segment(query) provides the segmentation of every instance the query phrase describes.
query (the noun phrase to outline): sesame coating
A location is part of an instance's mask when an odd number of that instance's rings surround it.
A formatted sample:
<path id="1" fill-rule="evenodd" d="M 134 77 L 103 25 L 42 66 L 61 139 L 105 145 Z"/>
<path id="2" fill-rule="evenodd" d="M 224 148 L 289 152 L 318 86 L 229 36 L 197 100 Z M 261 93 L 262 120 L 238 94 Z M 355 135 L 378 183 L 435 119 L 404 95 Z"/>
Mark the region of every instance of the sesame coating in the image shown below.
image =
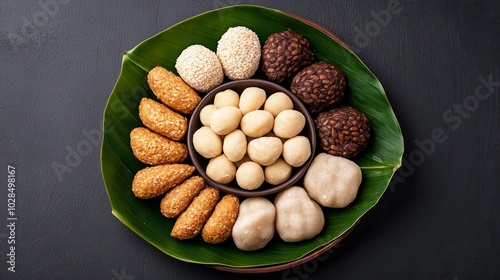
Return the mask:
<path id="1" fill-rule="evenodd" d="M 164 216 L 168 218 L 172 218 L 176 217 L 186 210 L 186 209 L 192 201 L 199 193 L 205 186 L 205 182 L 203 178 L 199 176 L 192 176 L 182 183 L 178 185 L 165 195 L 160 204 L 160 208 L 161 212 Z"/>
<path id="2" fill-rule="evenodd" d="M 219 200 L 219 191 L 211 187 L 207 187 L 201 191 L 199 195 L 195 197 L 185 212 L 180 215 L 174 225 L 171 232 L 171 236 L 181 240 L 193 238 L 199 234 L 203 226 L 211 215 Z"/>
<path id="3" fill-rule="evenodd" d="M 152 198 L 163 194 L 182 182 L 187 178 L 195 171 L 195 167 L 187 164 L 169 164 L 165 165 L 158 165 L 150 167 L 147 167 L 137 172 L 132 183 L 132 190 L 135 196 L 142 199 Z"/>
<path id="4" fill-rule="evenodd" d="M 188 125 L 187 119 L 180 114 L 175 112 L 164 105 L 149 98 L 143 98 L 140 103 L 139 108 L 139 116 L 144 125 L 153 131 L 175 141 L 183 139 L 187 131 Z"/>
<path id="5" fill-rule="evenodd" d="M 217 244 L 224 241 L 231 236 L 232 230 L 238 214 L 239 208 L 239 199 L 235 196 L 230 194 L 226 194 L 217 205 L 215 209 L 203 228 L 202 233 L 202 237 L 205 242 L 213 244 Z"/>
<path id="6" fill-rule="evenodd" d="M 191 114 L 201 99 L 193 88 L 187 85 L 182 79 L 163 67 L 158 66 L 149 71 L 147 78 L 149 86 L 158 99 L 171 109 L 184 114 Z"/>
<path id="7" fill-rule="evenodd" d="M 208 92 L 223 82 L 224 75 L 221 64 L 216 54 L 209 49 L 201 45 L 191 45 L 182 51 L 176 61 L 175 67 L 180 76 L 188 85 L 197 90 L 204 93 Z"/>
<path id="8" fill-rule="evenodd" d="M 154 165 L 174 163 L 178 163 L 183 161 L 187 158 L 188 152 L 186 145 L 182 143 L 171 140 L 147 129 L 148 128 L 139 127 L 132 130 L 130 134 L 130 145 L 135 157 L 145 164 Z"/>
<path id="9" fill-rule="evenodd" d="M 250 78 L 255 73 L 258 68 L 261 56 L 261 48 L 260 41 L 256 33 L 246 27 L 240 26 L 230 28 L 221 36 L 217 46 L 217 54 L 223 67 L 224 73 L 229 79 L 234 80 Z"/>

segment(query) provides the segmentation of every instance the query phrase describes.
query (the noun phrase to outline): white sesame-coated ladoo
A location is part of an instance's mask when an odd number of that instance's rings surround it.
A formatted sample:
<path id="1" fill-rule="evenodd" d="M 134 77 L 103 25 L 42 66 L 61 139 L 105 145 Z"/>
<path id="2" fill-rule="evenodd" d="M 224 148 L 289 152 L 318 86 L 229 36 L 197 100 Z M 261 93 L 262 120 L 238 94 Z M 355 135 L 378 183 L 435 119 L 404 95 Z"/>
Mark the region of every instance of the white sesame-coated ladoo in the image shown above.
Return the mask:
<path id="1" fill-rule="evenodd" d="M 244 79 L 252 77 L 258 68 L 261 56 L 261 48 L 260 41 L 256 33 L 244 26 L 239 26 L 235 27 L 231 27 L 223 34 L 218 42 L 217 50 L 217 54 L 223 67 L 224 73 L 229 79 L 234 80 Z"/>
<path id="2" fill-rule="evenodd" d="M 201 45 L 191 45 L 182 51 L 176 61 L 175 67 L 181 78 L 190 86 L 196 90 L 204 93 L 208 92 L 223 82 L 224 75 L 221 64 L 216 54 L 209 49 Z"/>

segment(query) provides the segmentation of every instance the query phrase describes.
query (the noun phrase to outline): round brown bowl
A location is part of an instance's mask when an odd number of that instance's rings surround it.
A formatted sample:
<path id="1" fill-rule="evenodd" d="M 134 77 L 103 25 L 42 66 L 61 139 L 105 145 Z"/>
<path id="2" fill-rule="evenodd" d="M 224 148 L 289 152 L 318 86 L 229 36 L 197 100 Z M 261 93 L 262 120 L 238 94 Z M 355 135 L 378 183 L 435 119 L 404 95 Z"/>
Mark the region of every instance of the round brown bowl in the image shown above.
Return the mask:
<path id="1" fill-rule="evenodd" d="M 284 87 L 275 83 L 266 80 L 256 79 L 245 79 L 228 82 L 221 85 L 209 92 L 200 102 L 191 116 L 189 123 L 187 134 L 187 143 L 190 159 L 198 172 L 205 180 L 208 185 L 216 188 L 223 192 L 245 197 L 265 196 L 276 193 L 291 186 L 303 177 L 312 161 L 316 147 L 316 135 L 313 120 L 303 103 L 292 93 Z M 292 169 L 292 176 L 286 181 L 278 185 L 272 185 L 266 182 L 256 190 L 247 190 L 240 188 L 234 180 L 228 184 L 222 184 L 215 181 L 208 177 L 205 171 L 210 159 L 205 158 L 196 152 L 192 141 L 194 132 L 202 126 L 199 116 L 201 109 L 207 105 L 213 104 L 214 98 L 217 93 L 230 88 L 240 94 L 246 87 L 258 87 L 264 89 L 267 96 L 277 92 L 282 92 L 290 97 L 294 105 L 294 109 L 299 111 L 305 116 L 306 120 L 305 126 L 300 134 L 306 137 L 310 140 L 311 150 L 311 155 L 307 161 L 300 167 Z"/>

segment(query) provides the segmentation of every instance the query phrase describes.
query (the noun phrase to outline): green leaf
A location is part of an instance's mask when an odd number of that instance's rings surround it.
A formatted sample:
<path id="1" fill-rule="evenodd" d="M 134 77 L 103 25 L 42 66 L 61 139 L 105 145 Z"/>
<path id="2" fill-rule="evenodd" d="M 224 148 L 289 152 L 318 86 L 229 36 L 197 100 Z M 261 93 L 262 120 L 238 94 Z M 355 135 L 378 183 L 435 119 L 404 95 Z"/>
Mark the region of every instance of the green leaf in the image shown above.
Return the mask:
<path id="1" fill-rule="evenodd" d="M 331 36 L 310 24 L 295 17 L 279 11 L 257 6 L 239 5 L 207 12 L 179 23 L 141 43 L 133 49 L 124 53 L 121 72 L 104 112 L 103 137 L 101 156 L 102 174 L 111 204 L 113 214 L 127 226 L 147 241 L 172 257 L 189 262 L 222 265 L 232 267 L 254 267 L 285 263 L 298 259 L 334 240 L 350 229 L 370 209 L 376 204 L 386 189 L 394 173 L 400 165 L 403 152 L 403 140 L 400 127 L 379 81 L 357 56 Z M 320 235 L 312 240 L 296 243 L 286 243 L 275 237 L 264 249 L 254 252 L 239 251 L 230 239 L 222 244 L 210 245 L 199 239 L 180 241 L 169 236 L 175 220 L 163 217 L 159 210 L 159 199 L 143 200 L 135 198 L 131 190 L 131 183 L 136 172 L 145 167 L 133 155 L 129 146 L 129 132 L 142 124 L 138 116 L 138 104 L 142 97 L 155 98 L 146 83 L 147 72 L 158 64 L 175 73 L 175 60 L 184 48 L 193 44 L 201 44 L 215 51 L 218 39 L 230 26 L 247 26 L 258 34 L 262 44 L 270 34 L 290 28 L 305 36 L 311 43 L 317 59 L 331 62 L 343 70 L 347 78 L 350 104 L 362 112 L 369 118 L 372 128 L 372 140 L 367 151 L 356 161 L 363 171 L 363 180 L 356 200 L 345 209 L 325 209 L 326 224 Z"/>

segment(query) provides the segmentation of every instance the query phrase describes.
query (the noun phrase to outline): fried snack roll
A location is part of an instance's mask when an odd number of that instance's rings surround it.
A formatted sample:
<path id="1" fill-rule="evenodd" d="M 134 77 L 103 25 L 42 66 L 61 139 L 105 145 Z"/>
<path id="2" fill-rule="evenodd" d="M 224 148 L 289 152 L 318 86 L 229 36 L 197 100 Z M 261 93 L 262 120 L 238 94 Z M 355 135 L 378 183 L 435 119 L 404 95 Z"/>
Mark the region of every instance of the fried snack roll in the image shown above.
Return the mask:
<path id="1" fill-rule="evenodd" d="M 147 167 L 137 172 L 132 183 L 132 190 L 135 196 L 143 199 L 152 198 L 163 194 L 177 185 L 181 183 L 193 173 L 196 167 L 186 164 L 168 164 L 166 165 L 159 165 L 151 167 Z"/>
<path id="2" fill-rule="evenodd" d="M 230 236 L 238 214 L 239 206 L 239 199 L 235 196 L 230 194 L 226 194 L 217 205 L 215 209 L 210 217 L 204 226 L 202 230 L 201 236 L 205 242 L 213 244 L 217 244 L 223 242 Z"/>
<path id="3" fill-rule="evenodd" d="M 143 98 L 139 105 L 139 116 L 144 125 L 153 131 L 175 141 L 183 139 L 187 131 L 188 125 L 187 119 L 180 114 L 175 112 L 164 105 L 149 98 Z"/>
<path id="4" fill-rule="evenodd" d="M 193 238 L 199 234 L 203 226 L 211 214 L 216 205 L 219 200 L 219 191 L 211 187 L 207 187 L 201 191 L 199 195 L 193 199 L 192 203 L 189 206 L 177 219 L 176 223 L 175 223 L 171 232 L 171 236 L 181 240 Z"/>
<path id="5" fill-rule="evenodd" d="M 186 145 L 182 143 L 171 140 L 147 129 L 142 127 L 139 127 L 132 130 L 130 134 L 130 145 L 135 157 L 145 164 L 155 165 L 175 163 L 179 163 L 183 161 L 187 158 L 188 152 Z"/>
<path id="6" fill-rule="evenodd" d="M 178 112 L 186 114 L 191 114 L 201 99 L 198 95 L 195 90 L 188 86 L 182 79 L 163 67 L 157 66 L 148 73 L 148 84 L 155 95 L 166 105 L 170 108 Z"/>
<path id="7" fill-rule="evenodd" d="M 182 183 L 178 185 L 165 195 L 161 202 L 160 207 L 161 212 L 164 216 L 168 218 L 172 218 L 176 217 L 182 213 L 189 205 L 192 201 L 200 192 L 205 186 L 205 182 L 203 178 L 199 176 L 193 176 L 188 179 Z"/>

